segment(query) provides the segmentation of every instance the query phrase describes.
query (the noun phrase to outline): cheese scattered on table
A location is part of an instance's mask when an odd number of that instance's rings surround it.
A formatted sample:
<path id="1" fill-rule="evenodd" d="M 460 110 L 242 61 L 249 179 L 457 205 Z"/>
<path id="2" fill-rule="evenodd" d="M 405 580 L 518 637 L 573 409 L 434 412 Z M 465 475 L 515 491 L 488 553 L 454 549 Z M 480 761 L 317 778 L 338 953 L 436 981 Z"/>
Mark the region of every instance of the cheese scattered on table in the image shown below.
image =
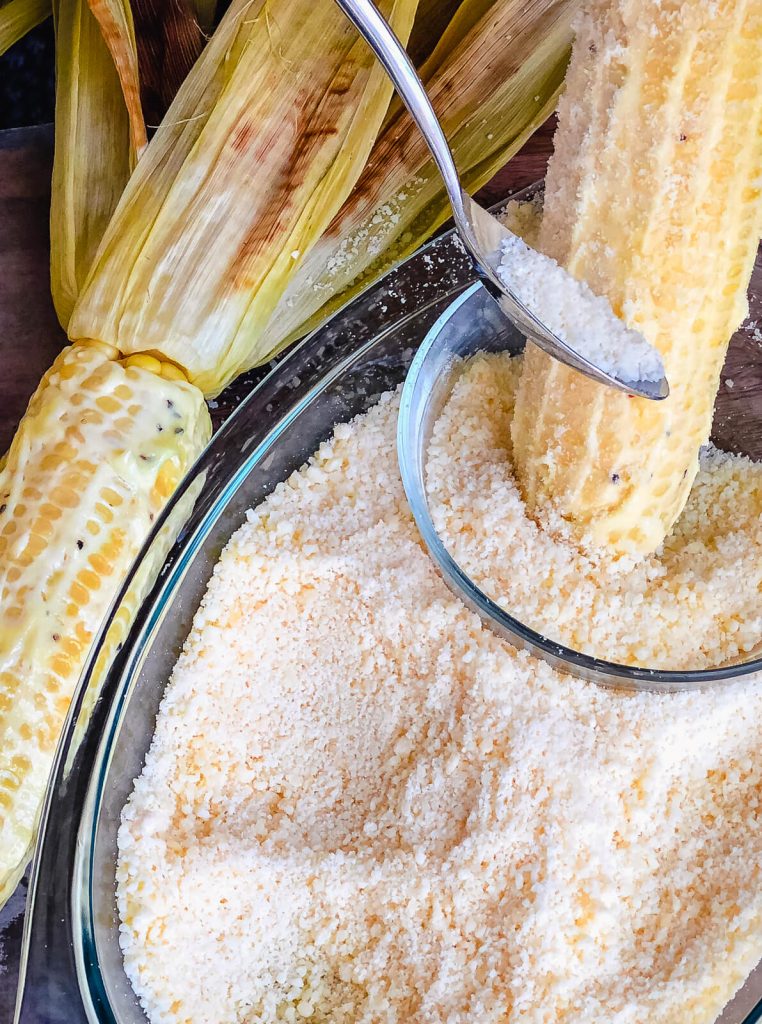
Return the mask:
<path id="1" fill-rule="evenodd" d="M 119 836 L 118 903 L 126 970 L 152 1024 L 285 1021 L 342 1024 L 624 1024 L 710 1024 L 762 955 L 762 767 L 757 751 L 762 722 L 762 679 L 669 696 L 614 693 L 560 674 L 498 639 L 446 589 L 424 551 L 404 498 L 394 452 L 398 397 L 389 394 L 365 416 L 340 427 L 307 464 L 254 509 L 224 551 L 165 693 L 145 767 L 125 808 Z M 490 356 L 469 364 L 432 439 L 429 466 L 430 499 L 447 542 L 493 594 L 612 654 L 681 663 L 692 634 L 696 658 L 722 660 L 734 648 L 758 580 L 760 467 L 726 457 L 709 459 L 690 500 L 685 526 L 645 568 L 591 566 L 559 539 L 542 536 L 523 511 L 510 470 L 510 414 L 517 364 Z M 720 567 L 730 558 L 738 587 L 726 587 Z"/>

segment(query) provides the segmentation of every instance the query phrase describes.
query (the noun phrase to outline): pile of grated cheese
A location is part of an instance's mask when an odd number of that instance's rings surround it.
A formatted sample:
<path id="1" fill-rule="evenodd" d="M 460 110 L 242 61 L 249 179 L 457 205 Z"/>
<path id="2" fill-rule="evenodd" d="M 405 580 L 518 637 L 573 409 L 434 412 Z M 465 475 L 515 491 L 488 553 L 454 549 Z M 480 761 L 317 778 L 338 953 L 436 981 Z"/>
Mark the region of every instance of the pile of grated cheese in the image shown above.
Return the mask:
<path id="1" fill-rule="evenodd" d="M 588 542 L 583 552 L 572 538 L 577 536 L 560 517 L 545 509 L 542 524 L 529 519 L 512 471 L 510 428 L 521 360 L 503 356 L 473 359 L 435 426 L 427 464 L 427 490 L 433 523 L 455 559 L 494 601 L 523 622 L 559 642 L 597 657 L 652 668 L 678 670 L 705 668 L 749 657 L 762 637 L 762 465 L 709 448 L 702 452 L 700 471 L 681 519 L 658 553 L 640 561 L 624 554 L 616 557 Z"/>
<path id="2" fill-rule="evenodd" d="M 658 382 L 664 377 L 664 367 L 660 354 L 639 332 L 626 326 L 615 314 L 606 296 L 596 295 L 584 281 L 577 280 L 553 259 L 533 249 L 517 235 L 510 234 L 503 239 L 498 275 L 506 286 L 556 337 L 605 373 L 623 382 Z"/>
<path id="3" fill-rule="evenodd" d="M 762 679 L 672 696 L 615 693 L 559 674 L 496 638 L 444 587 L 421 546 L 402 491 L 394 452 L 398 397 L 389 394 L 365 416 L 338 428 L 308 464 L 253 511 L 223 553 L 163 700 L 150 753 L 125 810 L 119 836 L 118 903 L 126 971 L 152 1024 L 283 1021 L 340 1024 L 630 1024 L 711 1022 L 762 955 L 762 767 L 756 751 L 762 724 Z M 510 473 L 509 416 L 517 368 L 502 356 L 474 360 L 461 378 L 432 440 L 428 476 L 436 516 L 449 544 L 495 593 L 542 607 L 526 581 L 547 592 L 548 616 L 625 652 L 636 639 L 666 662 L 684 660 L 689 636 L 708 661 L 726 657 L 734 617 L 746 611 L 746 573 L 758 575 L 760 468 L 729 458 L 708 461 L 691 500 L 684 528 L 634 587 L 617 567 L 595 573 L 561 541 L 543 537 L 526 517 Z M 722 574 L 732 556 L 737 588 Z"/>

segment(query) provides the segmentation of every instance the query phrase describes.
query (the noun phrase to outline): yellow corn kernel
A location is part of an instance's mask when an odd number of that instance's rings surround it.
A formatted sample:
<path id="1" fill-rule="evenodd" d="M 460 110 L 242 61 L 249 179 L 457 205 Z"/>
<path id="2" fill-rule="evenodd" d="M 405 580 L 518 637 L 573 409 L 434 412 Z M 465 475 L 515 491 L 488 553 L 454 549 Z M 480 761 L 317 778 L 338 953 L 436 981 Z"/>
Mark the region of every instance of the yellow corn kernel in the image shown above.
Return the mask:
<path id="1" fill-rule="evenodd" d="M 83 339 L 77 344 L 87 347 L 96 348 L 105 355 L 108 359 L 113 360 L 119 358 L 119 350 L 114 346 L 102 341 L 95 339 Z"/>
<path id="2" fill-rule="evenodd" d="M 137 368 L 147 370 L 155 374 L 160 375 L 162 366 L 161 361 L 156 357 L 143 353 L 139 353 L 126 357 L 121 364 L 127 368 Z"/>
<path id="3" fill-rule="evenodd" d="M 68 347 L 57 359 L 34 394 L 0 473 L 0 577 L 6 591 L 0 607 L 0 807 L 0 904 L 10 894 L 27 862 L 57 738 L 90 645 L 117 590 L 173 488 L 209 438 L 210 420 L 200 392 L 187 382 L 168 380 L 153 371 L 153 363 L 125 367 L 109 346 L 90 343 Z M 11 772 L 17 786 L 2 785 Z M 77 407 L 70 400 L 76 393 L 82 400 Z M 125 406 L 134 410 L 125 421 Z"/>
<path id="4" fill-rule="evenodd" d="M 175 364 L 164 360 L 161 365 L 161 376 L 165 379 L 175 381 L 186 381 L 188 380 L 187 376 L 183 370 Z"/>

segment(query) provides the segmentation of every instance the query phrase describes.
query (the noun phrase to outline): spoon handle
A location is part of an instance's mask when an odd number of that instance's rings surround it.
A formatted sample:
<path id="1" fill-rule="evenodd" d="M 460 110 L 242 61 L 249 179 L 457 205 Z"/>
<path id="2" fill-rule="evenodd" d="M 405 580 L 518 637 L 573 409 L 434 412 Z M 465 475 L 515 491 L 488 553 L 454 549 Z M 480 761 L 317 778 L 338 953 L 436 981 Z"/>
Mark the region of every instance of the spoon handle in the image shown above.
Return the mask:
<path id="1" fill-rule="evenodd" d="M 465 219 L 462 191 L 458 174 L 450 148 L 427 93 L 406 51 L 384 18 L 371 0 L 335 0 L 338 6 L 355 26 L 379 59 L 425 139 L 443 179 L 457 222 Z"/>

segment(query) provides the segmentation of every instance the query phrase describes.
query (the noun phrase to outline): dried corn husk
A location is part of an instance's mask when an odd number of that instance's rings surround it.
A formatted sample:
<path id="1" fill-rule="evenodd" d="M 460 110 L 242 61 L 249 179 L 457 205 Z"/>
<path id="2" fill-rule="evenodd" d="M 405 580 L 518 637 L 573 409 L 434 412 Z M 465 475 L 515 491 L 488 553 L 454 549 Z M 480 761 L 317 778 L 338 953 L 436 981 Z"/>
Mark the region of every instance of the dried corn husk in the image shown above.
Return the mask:
<path id="1" fill-rule="evenodd" d="M 420 0 L 407 49 L 410 57 L 419 68 L 431 54 L 449 23 L 460 5 L 460 0 Z"/>
<path id="2" fill-rule="evenodd" d="M 98 23 L 118 74 L 129 117 L 131 142 L 134 152 L 139 156 L 145 147 L 147 140 L 140 95 L 140 81 L 138 71 L 138 57 L 133 20 L 129 0 L 88 0 L 90 8 Z"/>
<path id="3" fill-rule="evenodd" d="M 198 57 L 206 40 L 190 0 L 132 0 L 132 11 L 135 25 L 142 106 L 148 128 L 158 125 Z"/>
<path id="4" fill-rule="evenodd" d="M 420 71 L 420 75 L 424 82 L 428 82 L 445 61 L 477 26 L 488 13 L 500 5 L 501 0 L 464 0 L 459 5 L 440 34 L 433 51 L 427 58 Z"/>
<path id="5" fill-rule="evenodd" d="M 428 67 L 438 66 L 426 84 L 448 137 L 466 189 L 475 190 L 488 181 L 552 111 L 561 88 L 571 45 L 571 22 L 578 5 L 577 0 L 474 0 L 461 6 L 447 38 L 461 40 L 449 54 L 445 54 L 446 37 Z M 417 248 L 450 214 L 439 176 L 418 131 L 402 110 L 377 141 L 367 165 L 350 197 L 299 269 L 274 314 L 260 348 L 262 362 L 346 302 L 349 297 Z"/>
<path id="6" fill-rule="evenodd" d="M 109 228 L 69 326 L 72 338 L 95 337 L 117 346 L 122 352 L 157 351 L 185 368 L 190 378 L 209 394 L 215 393 L 242 370 L 263 357 L 270 344 L 263 332 L 295 269 L 347 197 L 364 166 L 391 96 L 391 86 L 381 68 L 332 0 L 235 0 L 188 78 L 132 176 Z M 380 6 L 404 40 L 409 33 L 418 0 L 386 0 Z"/>
<path id="7" fill-rule="evenodd" d="M 0 56 L 28 32 L 47 18 L 51 13 L 51 0 L 10 0 L 0 5 Z"/>
<path id="8" fill-rule="evenodd" d="M 118 76 L 98 25 L 85 0 L 57 0 L 55 7 L 56 46 L 56 86 L 55 141 L 51 204 L 51 291 L 59 320 L 65 328 L 100 241 L 130 174 L 130 133 L 128 117 Z"/>
<path id="9" fill-rule="evenodd" d="M 135 26 L 130 5 L 84 0 L 55 0 L 57 69 L 55 147 L 51 213 L 51 279 L 54 302 L 60 321 L 65 328 L 96 251 L 137 158 L 147 141 L 142 109 L 142 96 L 147 96 L 156 119 L 160 119 L 201 50 L 204 38 L 187 0 L 171 0 L 167 3 L 150 0 L 134 0 Z"/>
<path id="10" fill-rule="evenodd" d="M 500 0 L 447 0 L 443 3 L 436 0 L 420 0 L 408 52 L 416 66 L 421 79 L 426 86 L 446 56 L 452 52 L 484 12 Z M 397 119 L 405 107 L 395 92 L 384 120 L 383 131 Z"/>

